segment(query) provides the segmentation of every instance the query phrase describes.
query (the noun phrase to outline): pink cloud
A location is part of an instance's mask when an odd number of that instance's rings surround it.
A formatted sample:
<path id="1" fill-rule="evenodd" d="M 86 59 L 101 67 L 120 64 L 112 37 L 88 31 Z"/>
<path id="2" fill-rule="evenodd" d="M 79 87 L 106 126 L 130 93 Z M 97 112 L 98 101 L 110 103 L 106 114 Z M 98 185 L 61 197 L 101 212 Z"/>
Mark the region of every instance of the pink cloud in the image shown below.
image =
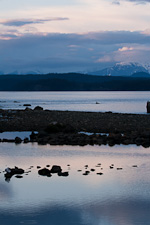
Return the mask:
<path id="1" fill-rule="evenodd" d="M 131 47 L 121 47 L 123 48 L 119 48 L 118 51 L 122 52 L 127 51 L 132 51 L 134 49 Z"/>

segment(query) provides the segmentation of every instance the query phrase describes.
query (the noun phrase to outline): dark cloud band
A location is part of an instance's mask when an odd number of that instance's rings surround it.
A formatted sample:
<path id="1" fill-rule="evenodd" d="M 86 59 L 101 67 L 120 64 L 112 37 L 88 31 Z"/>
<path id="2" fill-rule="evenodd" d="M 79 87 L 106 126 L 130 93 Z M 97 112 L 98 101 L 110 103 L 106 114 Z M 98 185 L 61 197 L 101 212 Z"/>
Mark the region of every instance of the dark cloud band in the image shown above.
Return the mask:
<path id="1" fill-rule="evenodd" d="M 45 22 L 56 21 L 69 20 L 69 18 L 61 17 L 54 17 L 54 18 L 38 19 L 22 19 L 10 20 L 0 21 L 0 24 L 7 26 L 14 26 L 18 27 L 32 24 L 37 24 L 41 23 L 40 24 Z"/>

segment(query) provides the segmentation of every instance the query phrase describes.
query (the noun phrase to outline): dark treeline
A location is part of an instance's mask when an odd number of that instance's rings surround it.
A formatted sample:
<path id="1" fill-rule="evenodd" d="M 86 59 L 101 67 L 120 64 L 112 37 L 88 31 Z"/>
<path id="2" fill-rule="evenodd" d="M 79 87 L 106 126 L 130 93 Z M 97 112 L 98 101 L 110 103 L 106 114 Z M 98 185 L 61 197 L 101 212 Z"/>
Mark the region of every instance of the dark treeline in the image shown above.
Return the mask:
<path id="1" fill-rule="evenodd" d="M 68 73 L 66 74 L 58 74 L 36 75 L 0 75 L 0 91 L 150 91 L 150 77 L 127 77 L 97 76 L 87 75 L 75 73 Z"/>

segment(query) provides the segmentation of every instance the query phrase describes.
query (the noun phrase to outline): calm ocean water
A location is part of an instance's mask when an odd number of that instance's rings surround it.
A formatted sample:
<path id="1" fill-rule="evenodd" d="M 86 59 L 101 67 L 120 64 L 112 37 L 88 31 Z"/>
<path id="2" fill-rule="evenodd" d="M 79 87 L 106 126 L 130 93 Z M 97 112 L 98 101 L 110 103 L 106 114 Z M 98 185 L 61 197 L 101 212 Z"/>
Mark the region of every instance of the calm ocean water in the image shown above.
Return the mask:
<path id="1" fill-rule="evenodd" d="M 0 225 L 7 225 L 31 224 L 44 225 L 120 225 L 149 225 L 150 217 L 150 193 L 149 189 L 150 185 L 150 165 L 149 161 L 150 157 L 150 149 L 145 149 L 141 147 L 129 146 L 115 146 L 111 148 L 107 146 L 90 146 L 82 147 L 60 146 L 39 146 L 36 144 L 23 144 L 19 145 L 4 143 L 0 143 Z M 51 177 L 43 177 L 39 176 L 37 166 L 45 167 L 47 164 L 51 166 L 55 164 L 61 166 L 63 170 L 69 172 L 69 177 L 60 177 L 55 174 Z M 26 171 L 32 171 L 28 175 L 24 175 L 22 179 L 17 179 L 14 175 L 9 182 L 5 180 L 3 171 L 7 166 L 12 167 L 17 166 L 22 168 Z M 90 170 L 92 168 L 96 170 L 92 172 L 87 176 L 82 175 L 85 170 Z M 110 164 L 114 164 L 114 169 L 110 169 Z M 97 175 L 98 172 L 102 172 L 104 175 Z M 117 168 L 123 168 L 119 171 Z M 85 169 L 85 165 L 89 166 Z M 137 165 L 137 167 L 132 166 Z"/>
<path id="2" fill-rule="evenodd" d="M 127 113 L 142 113 L 142 114 L 146 113 L 146 104 L 149 99 L 150 101 L 150 92 L 0 92 L 0 108 L 7 109 L 24 109 L 23 104 L 31 104 L 31 109 L 38 105 L 42 106 L 45 109 L 55 110 L 88 111 L 99 111 L 103 112 L 107 111 Z M 96 102 L 99 103 L 100 104 L 96 104 Z"/>

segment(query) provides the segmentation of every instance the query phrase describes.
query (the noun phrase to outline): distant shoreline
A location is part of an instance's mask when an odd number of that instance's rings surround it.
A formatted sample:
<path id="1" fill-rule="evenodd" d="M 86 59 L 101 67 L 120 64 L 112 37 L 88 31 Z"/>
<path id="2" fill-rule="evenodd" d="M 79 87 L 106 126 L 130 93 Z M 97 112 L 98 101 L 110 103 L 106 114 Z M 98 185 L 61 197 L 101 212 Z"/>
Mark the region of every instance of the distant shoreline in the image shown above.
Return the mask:
<path id="1" fill-rule="evenodd" d="M 66 74 L 59 74 L 37 75 L 0 75 L 0 91 L 150 91 L 150 77 L 135 77 L 129 76 L 131 77 L 121 76 L 101 76 L 89 75 L 81 74 L 70 73 Z"/>

